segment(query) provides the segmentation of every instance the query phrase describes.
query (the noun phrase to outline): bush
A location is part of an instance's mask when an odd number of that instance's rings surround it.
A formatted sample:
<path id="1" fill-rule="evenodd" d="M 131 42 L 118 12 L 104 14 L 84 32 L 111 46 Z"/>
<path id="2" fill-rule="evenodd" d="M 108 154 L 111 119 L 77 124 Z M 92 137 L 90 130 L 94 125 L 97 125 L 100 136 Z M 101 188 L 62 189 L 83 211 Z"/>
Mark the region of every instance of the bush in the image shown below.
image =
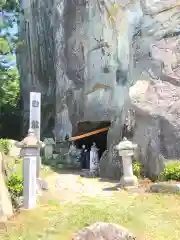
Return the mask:
<path id="1" fill-rule="evenodd" d="M 176 162 L 178 161 L 174 162 L 171 162 L 168 164 L 166 166 L 161 174 L 160 173 L 159 180 L 167 181 L 169 180 L 180 181 L 180 162 Z"/>
<path id="2" fill-rule="evenodd" d="M 133 160 L 133 174 L 138 178 L 140 178 L 142 174 L 142 165 L 138 162 L 135 160 Z"/>
<path id="3" fill-rule="evenodd" d="M 20 207 L 19 206 L 19 199 L 23 194 L 23 181 L 22 177 L 17 175 L 17 174 L 13 173 L 15 174 L 12 174 L 10 178 L 8 180 L 8 189 L 10 193 L 13 206 L 16 208 Z"/>
<path id="4" fill-rule="evenodd" d="M 10 150 L 11 146 L 11 143 L 9 139 L 0 139 L 0 144 L 2 149 L 5 154 L 8 154 Z"/>

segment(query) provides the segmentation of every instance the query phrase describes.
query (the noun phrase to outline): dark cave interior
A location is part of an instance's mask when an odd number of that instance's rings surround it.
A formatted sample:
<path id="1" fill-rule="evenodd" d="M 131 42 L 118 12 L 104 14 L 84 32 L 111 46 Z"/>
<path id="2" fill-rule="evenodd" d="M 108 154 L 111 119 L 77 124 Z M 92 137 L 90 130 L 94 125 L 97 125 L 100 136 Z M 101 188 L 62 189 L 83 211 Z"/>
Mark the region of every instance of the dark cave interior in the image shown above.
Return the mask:
<path id="1" fill-rule="evenodd" d="M 108 131 L 104 131 L 106 132 L 103 132 L 89 136 L 75 141 L 75 146 L 76 144 L 77 148 L 81 148 L 83 144 L 84 144 L 89 151 L 91 147 L 93 142 L 96 142 L 97 148 L 99 148 L 99 157 L 100 159 L 103 153 L 106 149 L 107 145 L 107 135 Z M 92 131 L 107 127 L 111 126 L 110 125 L 110 122 L 80 122 L 77 129 L 76 136 L 79 135 L 86 133 L 92 132 Z"/>

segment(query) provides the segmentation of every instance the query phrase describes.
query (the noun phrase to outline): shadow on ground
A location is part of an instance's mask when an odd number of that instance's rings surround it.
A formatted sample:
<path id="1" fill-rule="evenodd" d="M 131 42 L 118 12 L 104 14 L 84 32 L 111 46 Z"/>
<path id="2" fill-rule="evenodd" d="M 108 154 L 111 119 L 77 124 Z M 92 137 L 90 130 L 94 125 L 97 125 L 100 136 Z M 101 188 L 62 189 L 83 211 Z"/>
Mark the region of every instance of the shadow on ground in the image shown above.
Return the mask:
<path id="1" fill-rule="evenodd" d="M 119 191 L 120 187 L 121 186 L 117 185 L 112 187 L 103 188 L 103 191 Z"/>

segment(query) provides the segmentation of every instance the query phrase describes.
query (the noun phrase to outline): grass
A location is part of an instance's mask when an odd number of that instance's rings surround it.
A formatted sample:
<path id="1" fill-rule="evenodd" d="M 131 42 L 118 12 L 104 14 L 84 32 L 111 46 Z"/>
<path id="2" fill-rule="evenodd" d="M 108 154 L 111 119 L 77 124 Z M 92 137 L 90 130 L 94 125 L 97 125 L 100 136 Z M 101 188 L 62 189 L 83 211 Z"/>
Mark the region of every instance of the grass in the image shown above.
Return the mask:
<path id="1" fill-rule="evenodd" d="M 60 240 L 58 239 L 65 240 L 71 239 L 72 235 L 80 229 L 90 224 L 98 221 L 113 222 L 125 226 L 135 233 L 139 238 L 137 239 L 149 240 L 153 239 L 160 240 L 178 240 L 180 236 L 180 196 L 174 195 L 160 195 L 154 194 L 130 195 L 126 192 L 122 191 L 123 192 L 115 192 L 112 198 L 82 198 L 81 204 L 60 203 L 54 200 L 46 200 L 42 198 L 39 206 L 37 209 L 30 211 L 24 211 L 7 225 L 9 231 L 5 232 L 1 231 L 2 237 L 1 239 L 8 240 Z"/>
<path id="2" fill-rule="evenodd" d="M 71 203 L 59 202 L 48 197 L 41 197 L 38 207 L 34 210 L 30 211 L 23 211 L 7 223 L 7 231 L 4 229 L 0 230 L 0 239 L 5 240 L 66 240 L 71 239 L 74 233 L 86 226 L 98 221 L 113 222 L 128 228 L 137 235 L 138 239 L 143 240 L 178 240 L 180 237 L 180 196 L 176 195 L 148 194 L 140 194 L 136 195 L 132 193 L 131 194 L 124 191 L 114 192 L 112 197 L 102 197 L 98 198 L 82 197 L 80 203 L 75 204 Z M 43 167 L 41 170 L 41 177 L 43 178 L 54 172 L 48 167 Z M 22 173 L 22 161 L 20 161 L 16 169 L 17 173 Z M 83 184 L 82 178 L 78 177 L 76 182 Z M 86 181 L 98 181 L 95 179 L 89 179 Z"/>

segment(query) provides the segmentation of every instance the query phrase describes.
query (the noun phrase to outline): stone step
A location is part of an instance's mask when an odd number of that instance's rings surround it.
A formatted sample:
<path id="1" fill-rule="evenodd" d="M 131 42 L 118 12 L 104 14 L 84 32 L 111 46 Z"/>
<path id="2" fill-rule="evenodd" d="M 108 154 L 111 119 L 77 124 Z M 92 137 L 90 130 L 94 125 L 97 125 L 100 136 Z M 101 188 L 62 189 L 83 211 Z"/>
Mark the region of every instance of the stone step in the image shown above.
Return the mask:
<path id="1" fill-rule="evenodd" d="M 91 171 L 88 169 L 82 169 L 80 175 L 82 177 L 97 177 L 98 175 L 97 171 Z"/>

